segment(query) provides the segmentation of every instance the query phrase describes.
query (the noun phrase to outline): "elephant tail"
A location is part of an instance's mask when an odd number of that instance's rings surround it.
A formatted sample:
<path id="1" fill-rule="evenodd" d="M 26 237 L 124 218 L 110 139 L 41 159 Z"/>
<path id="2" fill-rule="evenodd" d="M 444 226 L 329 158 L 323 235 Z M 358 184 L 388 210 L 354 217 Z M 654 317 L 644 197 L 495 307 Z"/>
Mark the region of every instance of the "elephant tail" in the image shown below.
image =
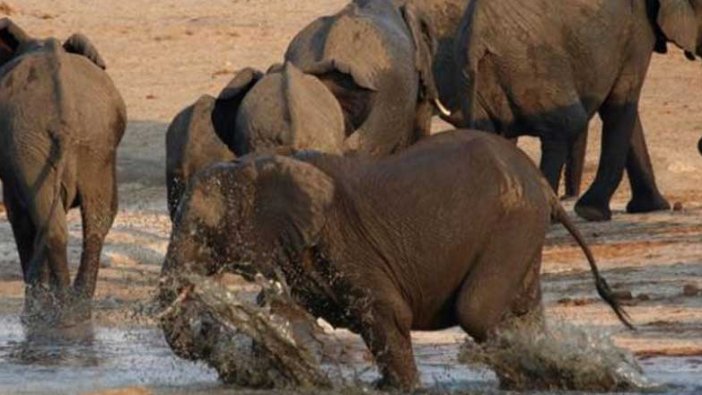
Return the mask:
<path id="1" fill-rule="evenodd" d="M 64 67 L 61 56 L 62 46 L 55 40 L 51 40 L 47 43 L 52 52 L 49 59 L 54 87 L 54 102 L 58 104 L 56 116 L 48 126 L 46 132 L 52 144 L 46 166 L 53 167 L 55 175 L 50 207 L 42 225 L 38 226 L 34 241 L 34 254 L 31 259 L 29 267 L 34 274 L 39 272 L 46 256 L 45 250 L 49 232 L 56 210 L 62 199 L 62 183 L 67 163 L 65 156 L 71 142 L 71 127 L 76 124 L 72 104 L 66 90 L 65 82 L 63 77 Z M 45 182 L 51 178 L 47 177 L 41 182 Z M 39 191 L 40 186 L 34 190 Z"/>
<path id="2" fill-rule="evenodd" d="M 553 193 L 552 206 L 552 215 L 553 219 L 561 223 L 576 241 L 584 253 L 587 259 L 594 278 L 597 291 L 600 296 L 612 309 L 622 323 L 631 330 L 635 329 L 628 314 L 619 303 L 606 281 L 601 275 L 592 252 L 581 233 L 569 217 L 566 212 L 560 204 Z"/>

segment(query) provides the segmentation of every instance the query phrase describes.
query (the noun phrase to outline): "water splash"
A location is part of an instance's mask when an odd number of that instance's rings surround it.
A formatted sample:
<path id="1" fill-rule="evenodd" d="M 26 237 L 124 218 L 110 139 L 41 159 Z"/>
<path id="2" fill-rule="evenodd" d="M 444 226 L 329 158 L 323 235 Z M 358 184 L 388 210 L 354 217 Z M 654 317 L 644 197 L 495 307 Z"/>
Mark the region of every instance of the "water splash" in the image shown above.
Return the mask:
<path id="1" fill-rule="evenodd" d="M 221 379 L 227 383 L 250 388 L 330 388 L 333 382 L 321 365 L 324 340 L 320 338 L 324 332 L 313 317 L 293 301 L 288 291 L 282 284 L 259 277 L 257 282 L 262 291 L 261 303 L 248 302 L 246 297 L 230 290 L 211 278 L 190 275 L 178 281 L 187 290 L 187 294 L 177 300 L 177 306 L 166 313 L 179 315 L 178 320 L 187 322 L 187 329 L 196 336 L 198 355 L 209 365 L 217 370 Z"/>
<path id="2" fill-rule="evenodd" d="M 607 334 L 590 330 L 586 331 L 580 328 L 565 323 L 553 322 L 545 329 L 536 330 L 531 325 L 519 325 L 500 332 L 485 344 L 479 345 L 469 340 L 463 345 L 459 357 L 460 362 L 485 364 L 496 372 L 502 389 L 522 391 L 535 390 L 567 390 L 599 392 L 652 390 L 658 387 L 646 377 L 631 353 L 614 345 Z"/>

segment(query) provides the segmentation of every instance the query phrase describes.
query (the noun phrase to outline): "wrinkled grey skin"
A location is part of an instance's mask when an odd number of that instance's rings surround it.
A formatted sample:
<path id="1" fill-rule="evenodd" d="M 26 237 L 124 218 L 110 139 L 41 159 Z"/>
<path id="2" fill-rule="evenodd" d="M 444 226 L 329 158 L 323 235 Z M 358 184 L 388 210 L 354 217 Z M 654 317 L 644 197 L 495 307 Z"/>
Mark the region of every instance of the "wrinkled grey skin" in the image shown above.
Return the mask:
<path id="1" fill-rule="evenodd" d="M 173 220 L 175 211 L 189 179 L 198 171 L 214 163 L 233 160 L 235 156 L 218 136 L 211 121 L 212 112 L 215 105 L 215 97 L 204 95 L 193 104 L 187 107 L 176 116 L 169 127 L 166 136 L 166 178 L 169 214 Z"/>
<path id="2" fill-rule="evenodd" d="M 509 137 L 527 134 L 541 137 L 542 147 L 541 169 L 555 190 L 570 145 L 579 140 L 581 144 L 590 119 L 597 113 L 603 120 L 603 140 L 600 164 L 595 181 L 576 206 L 576 213 L 589 220 L 610 220 L 609 202 L 620 182 L 626 166 L 633 195 L 626 211 L 637 213 L 666 209 L 670 206 L 657 189 L 638 112 L 641 89 L 654 50 L 665 52 L 666 39 L 684 49 L 689 57 L 702 54 L 702 0 L 648 0 L 644 1 L 570 0 L 559 1 L 473 0 L 466 11 L 457 39 L 456 59 L 460 68 L 455 80 L 462 82 L 460 110 L 452 114 L 450 121 L 456 125 L 494 131 Z"/>
<path id="3" fill-rule="evenodd" d="M 354 0 L 337 14 L 318 18 L 296 35 L 288 47 L 285 58 L 306 73 L 316 75 L 334 94 L 339 101 L 344 112 L 347 138 L 345 149 L 379 156 L 386 155 L 403 149 L 429 134 L 434 101 L 437 97 L 432 71 L 432 56 L 435 44 L 431 28 L 421 14 L 411 4 L 399 9 L 391 0 Z"/>
<path id="4" fill-rule="evenodd" d="M 281 273 L 296 299 L 311 312 L 338 327 L 345 327 L 361 335 L 377 361 L 385 385 L 410 389 L 419 381 L 410 343 L 410 330 L 437 330 L 458 325 L 480 342 L 514 318 L 541 314 L 540 270 L 542 246 L 552 218 L 566 226 L 586 252 L 600 293 L 626 323 L 582 238 L 529 158 L 511 143 L 499 137 L 480 132 L 456 131 L 430 136 L 401 153 L 379 160 L 300 152 L 292 157 L 272 156 L 250 156 L 235 163 L 217 165 L 198 174 L 188 188 L 178 211 L 162 272 L 160 300 L 165 308 L 183 294 L 178 275 L 192 273 L 209 276 L 228 270 L 251 274 L 257 270 L 268 276 Z M 203 326 L 193 333 L 188 324 L 171 317 L 161 322 L 167 340 L 176 353 L 185 358 L 199 358 L 193 347 L 199 337 L 209 335 Z"/>
<path id="5" fill-rule="evenodd" d="M 61 308 L 72 294 L 66 251 L 68 235 L 65 216 L 69 208 L 80 207 L 82 216 L 83 248 L 80 266 L 72 288 L 79 297 L 89 299 L 94 295 L 102 245 L 117 211 L 116 150 L 124 132 L 126 123 L 126 110 L 121 96 L 103 69 L 105 65 L 94 46 L 83 35 L 74 35 L 63 45 L 53 38 L 44 40 L 31 38 L 7 18 L 0 21 L 0 177 L 3 183 L 4 200 L 17 245 L 29 298 L 26 302 L 31 307 L 31 296 L 48 286 Z"/>

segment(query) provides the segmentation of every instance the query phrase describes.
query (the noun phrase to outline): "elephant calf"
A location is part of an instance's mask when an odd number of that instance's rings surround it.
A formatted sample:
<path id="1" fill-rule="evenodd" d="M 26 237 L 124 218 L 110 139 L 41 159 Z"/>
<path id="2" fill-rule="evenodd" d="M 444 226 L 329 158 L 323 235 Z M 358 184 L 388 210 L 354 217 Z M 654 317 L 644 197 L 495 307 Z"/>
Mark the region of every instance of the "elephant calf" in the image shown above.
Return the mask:
<path id="1" fill-rule="evenodd" d="M 225 161 L 253 152 L 276 152 L 303 149 L 313 149 L 324 152 L 339 153 L 343 151 L 345 134 L 343 115 L 340 105 L 332 94 L 317 77 L 303 73 L 289 62 L 283 65 L 275 65 L 265 74 L 250 68 L 240 71 L 216 98 L 204 96 L 176 116 L 168 129 L 166 141 L 168 204 L 172 219 L 188 180 L 198 171 L 214 163 Z"/>
<path id="2" fill-rule="evenodd" d="M 126 127 L 126 112 L 124 103 L 113 83 L 104 70 L 105 64 L 95 48 L 85 36 L 77 34 L 62 44 L 55 39 L 32 39 L 8 18 L 0 20 L 0 155 L 0 177 L 3 183 L 3 195 L 19 254 L 28 296 L 44 294 L 41 290 L 50 283 L 53 300 L 58 300 L 59 306 L 65 305 L 70 295 L 70 278 L 67 259 L 67 243 L 68 235 L 65 215 L 70 208 L 80 206 L 82 215 L 83 249 L 80 266 L 73 287 L 78 296 L 90 299 L 95 291 L 100 256 L 104 241 L 117 211 L 116 150 Z M 31 297 L 26 300 L 27 307 L 35 306 Z"/>
<path id="3" fill-rule="evenodd" d="M 233 160 L 235 156 L 218 136 L 211 120 L 212 113 L 215 105 L 215 97 L 204 95 L 193 104 L 182 110 L 174 119 L 168 129 L 166 136 L 166 178 L 169 214 L 173 220 L 179 202 L 189 180 L 194 174 L 212 164 Z"/>
<path id="4" fill-rule="evenodd" d="M 169 306 L 179 295 L 178 275 L 186 271 L 208 276 L 224 270 L 283 274 L 297 300 L 315 315 L 360 334 L 375 357 L 386 385 L 411 389 L 419 380 L 410 342 L 410 330 L 437 330 L 458 325 L 480 342 L 512 318 L 541 313 L 540 271 L 543 243 L 552 218 L 564 225 L 586 253 L 600 294 L 628 326 L 628 321 L 599 273 L 589 248 L 530 159 L 506 140 L 480 132 L 453 131 L 426 138 L 400 154 L 377 160 L 302 152 L 291 157 L 271 156 L 246 157 L 235 163 L 218 165 L 198 174 L 186 192 L 178 212 L 162 274 L 161 302 Z M 166 337 L 176 353 L 184 357 L 197 357 L 188 350 L 189 334 L 182 332 L 183 324 L 168 319 L 162 323 Z"/>

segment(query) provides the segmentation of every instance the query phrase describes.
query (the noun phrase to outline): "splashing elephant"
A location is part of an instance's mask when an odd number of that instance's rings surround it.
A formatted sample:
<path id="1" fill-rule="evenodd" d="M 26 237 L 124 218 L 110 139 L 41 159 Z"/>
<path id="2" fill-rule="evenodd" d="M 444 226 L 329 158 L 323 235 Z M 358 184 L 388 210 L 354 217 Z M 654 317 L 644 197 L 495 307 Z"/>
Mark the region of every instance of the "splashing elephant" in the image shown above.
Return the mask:
<path id="1" fill-rule="evenodd" d="M 456 131 L 430 136 L 402 152 L 386 158 L 343 157 L 307 152 L 291 156 L 251 156 L 232 163 L 214 166 L 198 174 L 188 188 L 179 207 L 162 273 L 160 300 L 164 307 L 188 297 L 178 276 L 193 273 L 209 277 L 227 270 L 247 274 L 282 275 L 295 297 L 306 309 L 337 327 L 345 327 L 361 335 L 378 363 L 385 385 L 410 389 L 419 382 L 410 340 L 410 330 L 437 330 L 458 325 L 480 342 L 489 338 L 497 329 L 527 315 L 541 317 L 540 269 L 543 243 L 552 218 L 565 225 L 586 253 L 600 294 L 626 324 L 626 318 L 599 272 L 587 245 L 530 159 L 510 142 L 483 132 Z M 206 326 L 193 327 L 172 317 L 161 322 L 166 338 L 175 352 L 185 358 L 198 358 L 191 350 L 201 336 L 208 337 Z"/>
<path id="2" fill-rule="evenodd" d="M 540 138 L 542 146 L 541 169 L 551 185 L 555 189 L 570 146 L 582 138 L 592 117 L 598 113 L 603 121 L 603 139 L 600 163 L 595 181 L 576 205 L 578 215 L 592 221 L 610 220 L 609 203 L 622 178 L 624 169 L 628 172 L 633 196 L 627 207 L 627 212 L 636 213 L 669 209 L 669 205 L 657 188 L 645 141 L 638 108 L 642 86 L 653 51 L 665 52 L 668 41 L 685 50 L 688 57 L 702 54 L 702 0 L 653 0 L 629 2 L 568 0 L 564 1 L 473 0 L 467 9 L 456 42 L 456 59 L 459 69 L 454 79 L 462 84 L 460 106 L 449 118 L 453 124 L 494 131 L 509 137 L 530 134 Z"/>
<path id="3" fill-rule="evenodd" d="M 335 15 L 318 18 L 297 34 L 290 44 L 285 55 L 286 60 L 293 63 L 305 73 L 317 76 L 340 102 L 344 115 L 347 139 L 345 146 L 347 151 L 356 151 L 378 156 L 386 155 L 407 147 L 430 133 L 430 124 L 437 96 L 432 69 L 432 57 L 436 43 L 430 26 L 421 13 L 411 3 L 399 8 L 389 0 L 355 0 Z"/>
<path id="4" fill-rule="evenodd" d="M 0 19 L 0 147 L 0 177 L 3 183 L 3 196 L 19 254 L 27 290 L 26 310 L 30 313 L 36 295 L 46 295 L 46 287 L 50 287 L 50 298 L 58 302 L 58 307 L 68 306 L 76 297 L 89 300 L 94 295 L 102 246 L 117 212 L 116 151 L 125 129 L 126 111 L 122 98 L 104 69 L 105 63 L 89 40 L 81 34 L 72 35 L 64 44 L 55 39 L 36 39 L 29 36 L 10 20 Z M 83 246 L 80 266 L 72 287 L 68 268 L 66 212 L 73 207 L 80 207 L 82 216 Z M 38 296 L 37 301 L 46 299 Z"/>

